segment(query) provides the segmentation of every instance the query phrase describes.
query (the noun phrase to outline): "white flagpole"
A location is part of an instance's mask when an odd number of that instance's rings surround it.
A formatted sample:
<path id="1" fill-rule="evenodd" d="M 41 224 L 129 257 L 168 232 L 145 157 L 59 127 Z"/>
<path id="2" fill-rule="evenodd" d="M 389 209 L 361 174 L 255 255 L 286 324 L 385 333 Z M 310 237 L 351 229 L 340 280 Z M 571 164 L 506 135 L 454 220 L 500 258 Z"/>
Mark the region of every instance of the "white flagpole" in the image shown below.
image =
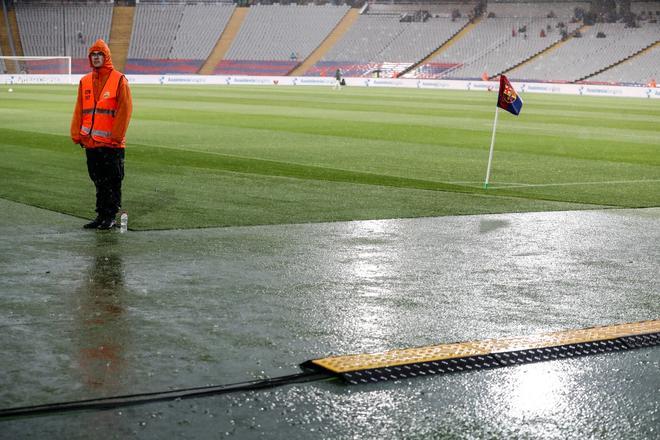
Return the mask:
<path id="1" fill-rule="evenodd" d="M 489 181 L 492 162 L 493 157 L 496 129 L 498 117 L 498 113 L 499 107 L 496 106 L 496 110 L 494 119 L 492 135 L 491 143 L 490 148 L 489 157 L 486 176 L 484 185 L 484 189 L 488 188 Z"/>

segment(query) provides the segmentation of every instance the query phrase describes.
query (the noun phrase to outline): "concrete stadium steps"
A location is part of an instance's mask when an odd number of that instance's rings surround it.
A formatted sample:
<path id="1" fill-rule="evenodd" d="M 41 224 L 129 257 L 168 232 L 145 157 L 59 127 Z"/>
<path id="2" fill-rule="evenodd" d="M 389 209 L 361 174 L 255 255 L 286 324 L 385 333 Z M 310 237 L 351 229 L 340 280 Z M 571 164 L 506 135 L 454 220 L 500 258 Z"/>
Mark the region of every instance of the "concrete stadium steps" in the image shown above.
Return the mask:
<path id="1" fill-rule="evenodd" d="M 499 77 L 501 74 L 505 74 L 509 76 L 513 73 L 519 68 L 538 59 L 540 56 L 545 55 L 554 51 L 565 44 L 567 42 L 574 37 L 571 37 L 565 40 L 561 40 L 553 44 L 544 50 L 539 52 L 531 57 L 515 65 L 510 68 L 498 73 L 498 74 L 493 77 Z M 584 25 L 576 30 L 578 32 L 583 33 L 591 27 L 590 25 Z"/>
<path id="2" fill-rule="evenodd" d="M 0 7 L 0 47 L 4 56 L 23 56 L 23 51 L 20 36 L 18 24 L 14 8 L 7 10 L 7 16 L 5 16 L 5 9 Z M 16 62 L 5 62 L 3 64 L 6 71 L 11 74 L 18 73 L 19 68 Z M 12 52 L 12 46 L 12 42 L 14 50 Z M 8 23 L 9 28 L 6 27 Z"/>
<path id="3" fill-rule="evenodd" d="M 312 66 L 316 65 L 331 48 L 340 40 L 356 21 L 359 15 L 359 9 L 355 8 L 351 8 L 337 25 L 316 50 L 315 50 L 299 65 L 287 74 L 290 76 L 299 76 L 304 75 Z"/>
<path id="4" fill-rule="evenodd" d="M 13 52 L 9 40 L 9 35 L 8 30 L 6 25 L 7 21 L 6 21 L 4 12 L 4 8 L 0 8 L 0 55 L 8 56 L 12 56 Z M 0 69 L 6 69 L 10 73 L 15 73 L 15 68 L 11 62 L 10 63 L 0 62 Z"/>
<path id="5" fill-rule="evenodd" d="M 229 21 L 208 58 L 207 59 L 200 69 L 198 73 L 205 75 L 211 75 L 222 60 L 229 49 L 240 29 L 249 11 L 249 7 L 236 7 Z"/>
<path id="6" fill-rule="evenodd" d="M 481 20 L 481 17 L 476 17 L 473 21 L 468 23 L 452 37 L 441 45 L 434 51 L 424 58 L 403 71 L 399 76 L 402 77 L 412 71 L 425 65 L 430 63 L 430 61 L 434 59 L 470 32 L 474 27 L 478 25 Z"/>
<path id="7" fill-rule="evenodd" d="M 15 52 L 16 50 L 15 56 L 24 56 L 24 53 L 21 41 L 19 27 L 15 9 L 12 8 L 8 10 L 8 18 L 10 29 L 10 34 L 14 44 Z"/>
<path id="8" fill-rule="evenodd" d="M 128 51 L 132 35 L 133 22 L 135 11 L 135 7 L 129 6 L 119 6 L 115 5 L 113 9 L 112 26 L 111 26 L 109 46 L 111 51 L 113 63 L 116 69 L 124 72 L 126 65 Z"/>
<path id="9" fill-rule="evenodd" d="M 9 40 L 9 35 L 8 30 L 6 25 L 7 21 L 4 12 L 4 8 L 0 8 L 0 49 L 3 55 L 8 56 L 12 56 L 12 51 L 11 46 Z"/>

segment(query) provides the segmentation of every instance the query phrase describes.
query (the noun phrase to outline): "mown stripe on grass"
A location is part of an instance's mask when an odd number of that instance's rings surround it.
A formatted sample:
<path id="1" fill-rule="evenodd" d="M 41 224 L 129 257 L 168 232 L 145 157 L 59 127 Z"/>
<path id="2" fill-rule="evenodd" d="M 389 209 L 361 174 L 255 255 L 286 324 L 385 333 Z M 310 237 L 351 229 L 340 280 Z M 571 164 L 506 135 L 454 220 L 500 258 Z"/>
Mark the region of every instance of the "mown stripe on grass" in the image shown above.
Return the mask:
<path id="1" fill-rule="evenodd" d="M 158 100 L 151 100 L 145 102 L 151 110 L 149 114 L 162 113 L 161 117 L 170 120 L 179 120 L 184 111 L 187 120 L 217 120 L 226 115 L 234 115 L 234 121 L 239 114 L 241 119 L 246 116 L 256 116 L 263 121 L 273 118 L 281 117 L 290 118 L 297 122 L 306 119 L 312 119 L 324 121 L 347 121 L 374 124 L 410 125 L 417 127 L 451 128 L 458 127 L 468 130 L 487 130 L 491 126 L 494 106 L 469 107 L 437 110 L 417 113 L 393 110 L 381 111 L 375 106 L 361 110 L 354 110 L 338 107 L 317 108 L 304 105 L 294 105 L 284 106 L 280 103 L 271 105 L 265 102 L 258 104 L 241 103 L 229 104 L 221 102 L 206 103 L 188 102 L 175 102 L 164 112 L 159 112 Z M 545 134 L 554 135 L 571 128 L 573 135 L 604 140 L 614 137 L 630 138 L 644 142 L 656 139 L 658 132 L 656 121 L 628 120 L 609 120 L 585 113 L 580 118 L 561 116 L 549 116 L 537 110 L 536 114 L 529 112 L 517 119 L 503 115 L 500 130 L 514 130 L 522 133 L 531 129 Z M 137 113 L 141 118 L 145 113 Z"/>
<path id="2" fill-rule="evenodd" d="M 294 178 L 306 180 L 317 180 L 424 190 L 438 191 L 522 198 L 533 200 L 559 201 L 575 203 L 595 203 L 579 199 L 578 195 L 562 194 L 532 193 L 503 188 L 486 190 L 467 185 L 461 185 L 431 180 L 419 179 L 327 167 L 299 164 L 290 162 L 244 157 L 214 152 L 205 152 L 168 146 L 156 146 L 145 144 L 133 144 L 130 154 L 131 160 L 166 166 L 177 166 L 213 170 L 219 170 L 239 173 Z M 53 151 L 61 150 L 62 146 L 66 146 L 66 151 L 70 151 L 72 147 L 68 138 L 64 136 L 32 132 L 27 135 L 23 131 L 0 129 L 7 146 L 13 144 L 21 148 L 28 147 Z M 599 201 L 598 204 L 606 206 L 631 206 L 627 204 L 610 204 Z"/>
<path id="3" fill-rule="evenodd" d="M 186 111 L 186 126 L 197 126 L 222 126 L 277 131 L 359 139 L 382 140 L 477 149 L 486 149 L 489 141 L 486 127 L 492 123 L 458 118 L 452 122 L 438 120 L 438 125 L 419 125 L 396 122 L 383 123 L 366 121 L 321 119 L 265 114 L 238 114 L 213 111 Z M 527 152 L 536 155 L 551 156 L 652 165 L 660 165 L 660 156 L 651 141 L 656 139 L 653 132 L 634 132 L 583 128 L 571 133 L 571 137 L 565 136 L 566 128 L 558 125 L 552 127 L 530 124 L 516 125 L 510 123 L 498 129 L 497 151 L 508 151 Z M 183 117 L 181 113 L 160 111 L 140 115 L 141 120 L 161 122 L 171 124 L 180 124 Z M 542 135 L 546 148 L 538 149 L 539 139 Z"/>
<path id="4" fill-rule="evenodd" d="M 193 102 L 183 97 L 177 99 L 167 96 L 168 102 L 173 103 L 169 110 L 198 110 L 227 111 L 243 114 L 252 114 L 257 113 L 275 115 L 285 113 L 293 116 L 314 117 L 325 117 L 333 119 L 347 119 L 351 120 L 363 118 L 380 122 L 405 122 L 421 125 L 430 123 L 435 124 L 438 118 L 453 120 L 465 120 L 474 121 L 480 119 L 491 121 L 494 110 L 494 103 L 456 104 L 430 105 L 415 101 L 395 102 L 332 102 L 302 101 L 286 99 L 270 100 L 260 98 L 222 97 L 201 99 Z M 518 123 L 522 122 L 546 125 L 548 121 L 552 121 L 552 125 L 563 125 L 579 127 L 590 127 L 602 129 L 605 124 L 609 130 L 617 129 L 657 131 L 657 116 L 648 114 L 638 115 L 622 115 L 613 113 L 593 111 L 580 111 L 574 108 L 570 111 L 550 110 L 541 106 L 528 109 Z M 141 104 L 157 109 L 164 98 L 142 99 Z"/>

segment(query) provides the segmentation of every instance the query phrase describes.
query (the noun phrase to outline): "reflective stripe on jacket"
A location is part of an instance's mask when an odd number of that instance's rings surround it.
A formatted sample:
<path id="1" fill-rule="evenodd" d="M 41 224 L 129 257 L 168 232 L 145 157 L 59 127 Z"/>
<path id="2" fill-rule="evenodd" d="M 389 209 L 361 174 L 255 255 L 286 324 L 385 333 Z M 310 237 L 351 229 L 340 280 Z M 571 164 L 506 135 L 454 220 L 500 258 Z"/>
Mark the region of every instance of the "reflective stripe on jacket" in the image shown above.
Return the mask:
<path id="1" fill-rule="evenodd" d="M 117 100 L 117 95 L 120 82 L 124 75 L 115 70 L 112 70 L 101 92 L 98 103 L 95 100 L 93 86 L 93 74 L 90 73 L 84 76 L 81 81 L 83 97 L 82 112 L 82 120 L 80 132 L 81 135 L 90 135 L 95 141 L 112 144 L 111 134 L 118 103 Z M 122 146 L 125 139 L 121 139 Z"/>

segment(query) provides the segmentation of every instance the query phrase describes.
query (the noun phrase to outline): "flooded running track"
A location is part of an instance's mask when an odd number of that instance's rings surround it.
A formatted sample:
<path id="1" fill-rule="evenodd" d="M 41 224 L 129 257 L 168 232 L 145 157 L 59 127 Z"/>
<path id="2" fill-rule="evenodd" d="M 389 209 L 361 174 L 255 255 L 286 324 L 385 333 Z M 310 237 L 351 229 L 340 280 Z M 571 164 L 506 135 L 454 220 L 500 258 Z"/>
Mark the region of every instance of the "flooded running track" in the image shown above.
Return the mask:
<path id="1" fill-rule="evenodd" d="M 80 219 L 0 200 L 0 295 L 3 361 L 0 376 L 0 404 L 2 408 L 105 396 L 235 382 L 295 373 L 304 360 L 336 354 L 362 353 L 458 341 L 512 336 L 660 318 L 660 209 L 532 213 L 192 230 L 113 233 L 82 231 Z M 54 433 L 60 438 L 117 437 L 244 438 L 404 438 L 425 437 L 494 438 L 653 438 L 660 427 L 660 352 L 656 347 L 634 351 L 461 374 L 351 387 L 337 382 L 318 382 L 266 391 L 153 404 L 127 408 L 0 421 L 0 438 L 35 438 Z"/>

